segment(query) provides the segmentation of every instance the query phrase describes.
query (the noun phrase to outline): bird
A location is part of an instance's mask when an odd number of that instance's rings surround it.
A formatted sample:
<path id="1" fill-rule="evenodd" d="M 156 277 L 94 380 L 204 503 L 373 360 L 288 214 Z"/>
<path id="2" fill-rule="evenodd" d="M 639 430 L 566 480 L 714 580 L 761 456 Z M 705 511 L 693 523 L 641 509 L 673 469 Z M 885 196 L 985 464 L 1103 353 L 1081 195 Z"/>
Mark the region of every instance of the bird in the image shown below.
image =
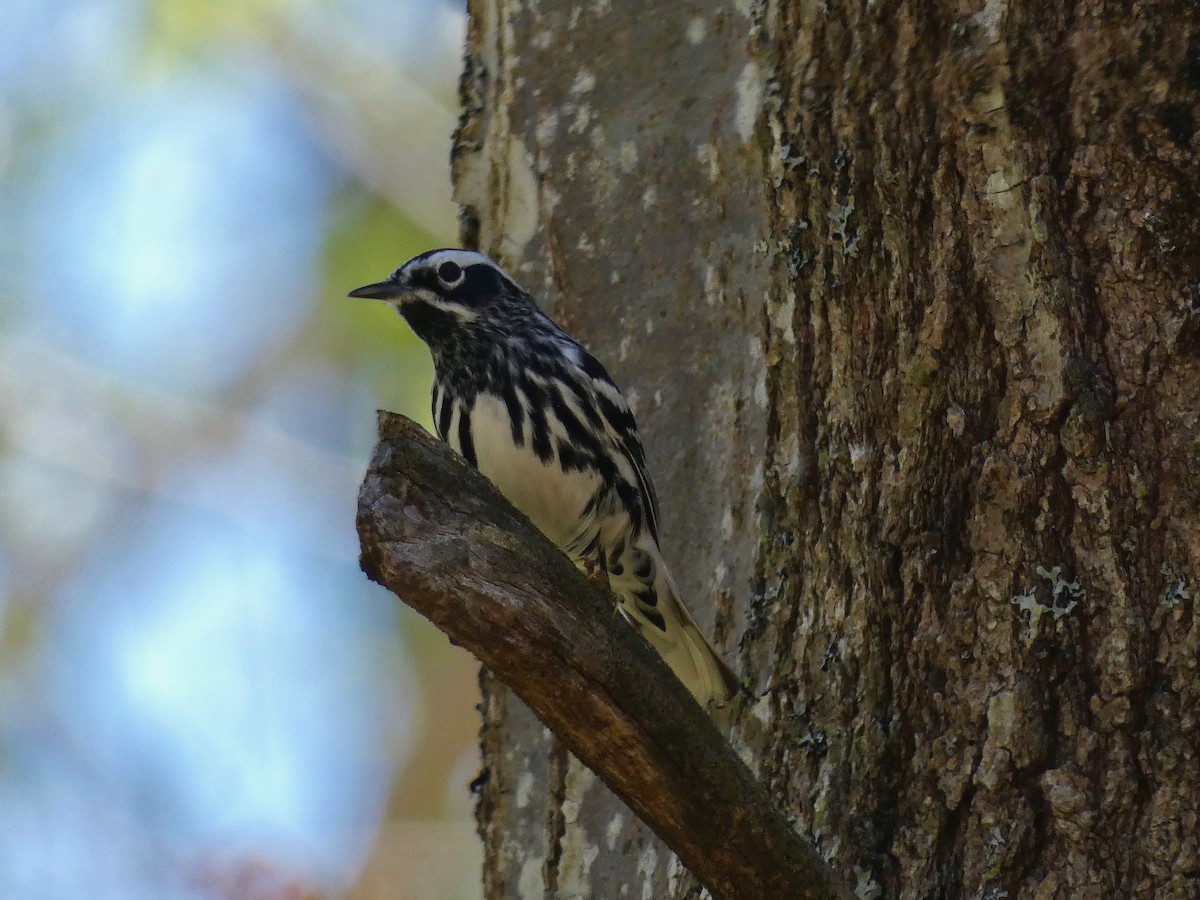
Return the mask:
<path id="1" fill-rule="evenodd" d="M 605 576 L 622 617 L 653 647 L 701 705 L 726 703 L 737 692 L 739 681 L 708 640 L 681 599 L 660 550 L 658 505 L 635 420 L 627 400 L 600 361 L 539 308 L 532 296 L 487 255 L 466 249 L 444 248 L 421 253 L 399 267 L 386 280 L 350 290 L 349 297 L 385 300 L 394 307 L 429 349 L 434 365 L 431 405 L 436 434 L 471 465 L 490 479 L 514 506 L 581 569 Z"/>

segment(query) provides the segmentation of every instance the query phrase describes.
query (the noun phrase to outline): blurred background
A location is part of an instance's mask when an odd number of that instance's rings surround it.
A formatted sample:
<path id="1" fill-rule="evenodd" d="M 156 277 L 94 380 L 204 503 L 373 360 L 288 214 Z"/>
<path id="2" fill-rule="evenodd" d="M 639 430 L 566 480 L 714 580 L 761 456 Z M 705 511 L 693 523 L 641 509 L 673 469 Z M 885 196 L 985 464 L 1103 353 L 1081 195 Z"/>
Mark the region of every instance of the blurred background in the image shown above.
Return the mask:
<path id="1" fill-rule="evenodd" d="M 419 250 L 456 243 L 447 165 L 465 20 L 462 0 L 5 0 L 0 6 L 0 898 L 478 898 L 480 858 L 468 785 L 477 771 L 476 663 L 358 571 L 354 497 L 373 443 L 375 408 L 397 409 L 428 424 L 429 361 L 424 349 L 386 305 L 345 299 L 346 290 L 379 279 Z"/>

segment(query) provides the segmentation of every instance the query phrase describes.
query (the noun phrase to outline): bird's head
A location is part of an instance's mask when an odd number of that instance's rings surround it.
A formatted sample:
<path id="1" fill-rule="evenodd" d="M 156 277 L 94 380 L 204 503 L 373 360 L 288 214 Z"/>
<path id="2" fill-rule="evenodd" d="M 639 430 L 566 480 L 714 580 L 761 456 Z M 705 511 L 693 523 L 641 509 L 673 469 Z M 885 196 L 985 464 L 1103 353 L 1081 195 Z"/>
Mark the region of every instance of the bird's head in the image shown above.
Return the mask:
<path id="1" fill-rule="evenodd" d="M 406 262 L 386 280 L 350 291 L 349 296 L 385 300 L 396 308 L 422 340 L 431 345 L 452 340 L 473 324 L 485 324 L 503 314 L 504 308 L 515 304 L 533 304 L 530 299 L 494 261 L 477 252 L 459 249 L 440 249 L 424 253 Z"/>

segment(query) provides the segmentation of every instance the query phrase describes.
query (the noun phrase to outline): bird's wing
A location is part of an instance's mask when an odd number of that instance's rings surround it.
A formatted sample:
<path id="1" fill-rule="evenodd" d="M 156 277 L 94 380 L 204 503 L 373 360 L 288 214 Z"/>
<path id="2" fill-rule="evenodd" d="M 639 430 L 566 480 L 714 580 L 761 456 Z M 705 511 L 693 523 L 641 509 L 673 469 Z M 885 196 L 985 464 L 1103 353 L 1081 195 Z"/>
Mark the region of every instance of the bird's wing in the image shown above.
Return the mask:
<path id="1" fill-rule="evenodd" d="M 656 495 L 647 470 L 644 450 L 639 438 L 635 419 L 624 396 L 601 363 L 583 348 L 577 346 L 577 363 L 579 370 L 587 380 L 591 395 L 595 400 L 598 412 L 606 428 L 628 462 L 635 475 L 640 495 L 644 497 L 649 528 L 656 544 L 658 540 L 658 509 Z"/>

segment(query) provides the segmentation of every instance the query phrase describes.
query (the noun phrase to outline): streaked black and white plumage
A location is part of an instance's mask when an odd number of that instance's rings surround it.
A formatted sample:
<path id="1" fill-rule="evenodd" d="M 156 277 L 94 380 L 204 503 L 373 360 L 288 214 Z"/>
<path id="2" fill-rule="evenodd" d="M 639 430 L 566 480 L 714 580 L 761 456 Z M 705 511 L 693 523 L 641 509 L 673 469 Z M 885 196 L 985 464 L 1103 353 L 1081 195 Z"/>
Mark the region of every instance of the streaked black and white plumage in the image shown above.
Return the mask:
<path id="1" fill-rule="evenodd" d="M 435 367 L 431 406 L 438 436 L 496 484 L 512 503 L 579 565 L 598 564 L 606 573 L 622 614 L 661 655 L 700 703 L 726 700 L 736 691 L 736 681 L 680 600 L 660 552 L 657 505 L 633 415 L 622 394 L 601 364 L 538 308 L 533 299 L 488 257 L 471 251 L 446 249 L 426 252 L 401 266 L 385 281 L 355 289 L 349 296 L 383 299 L 392 303 L 431 351 Z"/>

